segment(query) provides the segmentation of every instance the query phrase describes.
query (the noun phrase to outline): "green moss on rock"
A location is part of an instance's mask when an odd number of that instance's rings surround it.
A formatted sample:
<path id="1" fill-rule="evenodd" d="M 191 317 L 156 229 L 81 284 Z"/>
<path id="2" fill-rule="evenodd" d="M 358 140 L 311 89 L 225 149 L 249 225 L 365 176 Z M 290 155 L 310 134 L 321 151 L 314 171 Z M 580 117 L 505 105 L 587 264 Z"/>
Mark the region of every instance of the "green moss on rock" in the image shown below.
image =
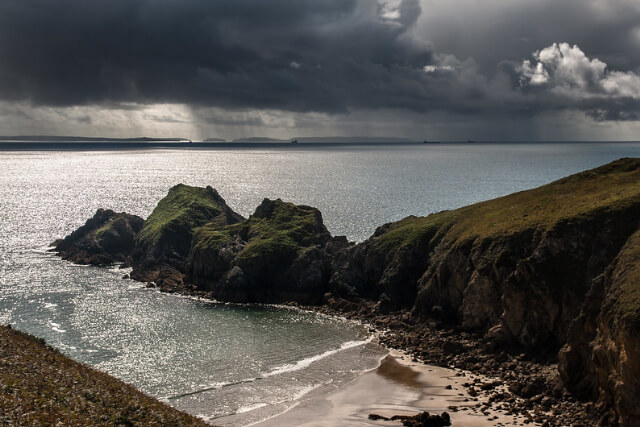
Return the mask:
<path id="1" fill-rule="evenodd" d="M 321 214 L 317 209 L 276 200 L 265 199 L 251 217 L 239 223 L 225 226 L 209 223 L 198 229 L 195 235 L 189 261 L 191 277 L 200 287 L 211 291 L 216 298 L 233 301 L 252 302 L 276 302 L 295 301 L 318 304 L 325 289 L 326 279 L 322 246 L 332 238 L 323 224 Z"/>
<path id="2" fill-rule="evenodd" d="M 63 239 L 53 243 L 54 249 L 62 257 L 77 263 L 84 264 L 105 265 L 119 262 L 126 263 L 134 250 L 137 236 L 143 225 L 143 219 L 139 217 L 125 213 L 117 213 L 111 210 L 98 209 L 93 217 L 87 220 L 85 224 Z"/>
<path id="3" fill-rule="evenodd" d="M 191 239 L 196 229 L 210 222 L 224 225 L 241 221 L 242 217 L 229 208 L 222 197 L 211 187 L 202 188 L 178 184 L 170 189 L 167 195 L 159 203 L 145 222 L 138 239 L 139 246 L 148 258 L 159 259 L 176 256 L 185 258 L 188 254 L 191 246 Z"/>
<path id="4" fill-rule="evenodd" d="M 194 250 L 219 250 L 239 237 L 247 243 L 237 255 L 240 258 L 247 259 L 264 256 L 270 253 L 277 252 L 291 256 L 297 256 L 307 247 L 323 243 L 330 237 L 323 223 L 320 212 L 315 208 L 307 206 L 300 206 L 285 202 L 279 199 L 273 201 L 266 198 L 252 216 L 241 223 L 221 227 L 217 224 L 211 223 L 199 228 L 194 239 Z"/>

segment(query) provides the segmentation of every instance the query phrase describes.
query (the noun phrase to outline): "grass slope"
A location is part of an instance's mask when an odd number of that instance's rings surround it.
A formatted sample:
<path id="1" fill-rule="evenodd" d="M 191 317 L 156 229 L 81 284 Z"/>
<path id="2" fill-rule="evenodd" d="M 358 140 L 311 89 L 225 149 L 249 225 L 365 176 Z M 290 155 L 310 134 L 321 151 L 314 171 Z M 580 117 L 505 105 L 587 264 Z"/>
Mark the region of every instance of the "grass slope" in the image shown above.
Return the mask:
<path id="1" fill-rule="evenodd" d="M 451 211 L 446 211 L 423 217 L 409 217 L 392 224 L 377 234 L 379 243 L 390 250 L 419 241 L 430 240 L 435 236 L 442 238 L 441 232 L 446 230 L 446 238 L 452 241 L 512 234 L 532 229 L 550 229 L 560 222 L 583 216 L 599 215 L 607 211 L 614 211 L 640 202 L 640 159 L 627 158 L 616 161 L 600 167 L 573 175 L 534 189 L 475 204 Z"/>
<path id="2" fill-rule="evenodd" d="M 48 426 L 53 425 L 86 426 L 131 426 L 135 425 L 154 426 L 206 426 L 203 421 L 174 409 L 142 393 L 131 386 L 106 374 L 74 361 L 45 345 L 45 341 L 0 325 L 0 425 Z"/>

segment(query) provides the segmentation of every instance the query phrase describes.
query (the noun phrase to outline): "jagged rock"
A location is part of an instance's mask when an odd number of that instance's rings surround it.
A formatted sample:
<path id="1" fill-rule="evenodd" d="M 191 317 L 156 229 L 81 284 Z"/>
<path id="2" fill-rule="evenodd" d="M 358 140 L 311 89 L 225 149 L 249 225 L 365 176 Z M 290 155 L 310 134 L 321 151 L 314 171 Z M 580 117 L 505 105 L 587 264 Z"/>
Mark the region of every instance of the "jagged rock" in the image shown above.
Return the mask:
<path id="1" fill-rule="evenodd" d="M 132 277 L 137 280 L 155 282 L 162 288 L 163 278 L 159 275 L 170 276 L 171 280 L 166 285 L 172 287 L 177 282 L 183 281 L 178 276 L 186 271 L 186 264 L 192 244 L 192 238 L 198 228 L 206 224 L 213 224 L 221 226 L 237 223 L 243 219 L 240 215 L 234 212 L 226 203 L 216 190 L 209 186 L 205 188 L 193 187 L 182 184 L 178 184 L 170 189 L 167 195 L 158 204 L 146 221 L 138 237 L 136 248 L 132 261 L 133 267 Z M 174 270 L 168 273 L 168 269 Z"/>
<path id="2" fill-rule="evenodd" d="M 111 210 L 98 209 L 94 216 L 82 226 L 63 239 L 58 240 L 53 243 L 54 249 L 62 258 L 79 264 L 106 265 L 116 263 L 127 263 L 135 248 L 136 238 L 143 225 L 143 219 L 137 216 L 124 213 L 117 213 Z"/>
<path id="3" fill-rule="evenodd" d="M 309 304 L 320 304 L 326 291 L 327 275 L 327 254 L 324 246 L 332 240 L 322 221 L 321 213 L 316 209 L 306 206 L 298 206 L 278 200 L 265 199 L 249 219 L 229 226 L 209 224 L 199 229 L 194 238 L 189 263 L 189 277 L 200 289 L 211 292 L 214 297 L 225 301 L 258 302 L 285 302 L 292 301 Z"/>

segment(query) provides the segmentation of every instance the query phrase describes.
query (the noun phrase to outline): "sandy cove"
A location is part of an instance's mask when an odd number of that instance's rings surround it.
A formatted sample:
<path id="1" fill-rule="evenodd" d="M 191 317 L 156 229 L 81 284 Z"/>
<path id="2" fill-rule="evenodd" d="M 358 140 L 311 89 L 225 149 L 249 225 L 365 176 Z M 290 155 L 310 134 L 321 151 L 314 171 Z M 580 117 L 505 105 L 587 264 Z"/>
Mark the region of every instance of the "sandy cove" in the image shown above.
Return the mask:
<path id="1" fill-rule="evenodd" d="M 284 413 L 253 425 L 262 427 L 293 426 L 334 426 L 343 425 L 392 426 L 403 425 L 400 421 L 369 420 L 369 414 L 375 414 L 390 418 L 395 415 L 413 415 L 425 411 L 434 414 L 446 412 L 450 415 L 452 425 L 457 427 L 504 426 L 530 424 L 525 417 L 513 415 L 490 407 L 487 403 L 489 399 L 487 395 L 471 396 L 463 385 L 468 382 L 491 383 L 494 379 L 474 374 L 468 371 L 433 366 L 414 361 L 405 353 L 391 349 L 389 355 L 383 359 L 379 367 L 361 375 L 349 383 L 334 391 L 317 395 L 311 393 L 293 408 Z"/>

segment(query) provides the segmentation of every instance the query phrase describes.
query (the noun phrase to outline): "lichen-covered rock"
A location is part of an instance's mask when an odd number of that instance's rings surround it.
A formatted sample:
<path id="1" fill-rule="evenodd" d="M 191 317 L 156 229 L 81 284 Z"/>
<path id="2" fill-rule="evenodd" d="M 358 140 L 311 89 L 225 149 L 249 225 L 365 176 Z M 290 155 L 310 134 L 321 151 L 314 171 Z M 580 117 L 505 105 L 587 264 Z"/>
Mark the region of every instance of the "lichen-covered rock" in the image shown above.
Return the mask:
<path id="1" fill-rule="evenodd" d="M 143 224 L 143 219 L 137 216 L 124 213 L 117 213 L 111 210 L 98 209 L 94 216 L 82 226 L 63 239 L 55 241 L 52 245 L 54 250 L 64 259 L 80 264 L 103 265 L 118 263 L 127 263 L 135 248 L 135 242 Z"/>

